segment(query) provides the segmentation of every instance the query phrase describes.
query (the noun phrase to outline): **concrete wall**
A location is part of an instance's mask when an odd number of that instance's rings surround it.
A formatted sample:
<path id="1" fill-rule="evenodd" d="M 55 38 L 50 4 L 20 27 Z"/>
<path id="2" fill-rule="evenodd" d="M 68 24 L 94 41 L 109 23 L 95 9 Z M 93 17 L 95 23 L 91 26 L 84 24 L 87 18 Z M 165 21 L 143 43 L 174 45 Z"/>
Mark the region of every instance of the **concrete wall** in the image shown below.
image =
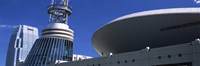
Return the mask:
<path id="1" fill-rule="evenodd" d="M 150 49 L 148 52 L 147 49 L 143 49 L 139 51 L 134 51 L 132 52 L 119 54 L 115 55 L 115 54 L 111 57 L 102 57 L 85 60 L 81 61 L 77 61 L 64 63 L 52 65 L 50 66 L 151 66 L 162 65 L 169 64 L 186 63 L 192 63 L 192 66 L 199 66 L 200 64 L 200 45 L 199 40 L 196 40 L 190 43 L 182 44 L 171 46 L 156 48 Z"/>

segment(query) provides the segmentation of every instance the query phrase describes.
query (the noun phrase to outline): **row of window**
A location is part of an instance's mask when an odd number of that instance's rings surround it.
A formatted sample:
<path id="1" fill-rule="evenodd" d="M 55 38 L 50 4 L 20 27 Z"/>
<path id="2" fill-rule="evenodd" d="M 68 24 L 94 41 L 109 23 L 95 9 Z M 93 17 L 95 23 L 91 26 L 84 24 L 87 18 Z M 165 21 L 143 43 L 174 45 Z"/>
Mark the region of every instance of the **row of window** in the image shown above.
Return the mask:
<path id="1" fill-rule="evenodd" d="M 93 64 L 91 65 L 86 65 L 89 66 L 101 66 L 101 64 L 96 64 L 98 65 Z M 134 63 L 136 60 L 134 59 L 133 58 L 130 62 Z M 180 53 L 179 52 L 178 57 L 182 57 L 182 54 Z M 128 60 L 126 60 L 122 61 L 122 62 L 127 63 L 128 63 Z M 117 64 L 121 64 L 121 62 L 121 61 L 117 61 Z M 158 55 L 158 59 L 161 59 L 163 57 L 159 56 Z M 170 58 L 173 56 L 169 55 L 166 57 Z"/>
<path id="2" fill-rule="evenodd" d="M 126 61 L 125 59 L 124 63 L 128 63 L 127 59 Z M 135 62 L 135 59 L 130 60 L 133 62 Z M 122 62 L 118 61 L 117 64 L 120 64 Z"/>
<path id="3" fill-rule="evenodd" d="M 179 52 L 178 57 L 182 57 L 182 54 L 180 53 Z M 173 56 L 169 55 L 166 57 L 170 58 Z M 158 59 L 162 59 L 162 57 L 160 56 L 158 56 Z"/>
<path id="4" fill-rule="evenodd" d="M 34 43 L 33 47 L 30 52 L 28 56 L 25 61 L 24 65 L 26 66 L 30 66 L 45 65 L 49 63 L 50 62 L 57 60 L 63 60 L 72 61 L 72 50 L 70 49 L 73 49 L 73 42 L 63 39 L 57 38 L 41 38 L 37 40 L 36 39 L 35 45 Z"/>
<path id="5" fill-rule="evenodd" d="M 135 59 L 133 59 L 130 61 L 134 63 L 135 61 Z M 123 61 L 122 62 L 127 63 L 128 63 L 128 60 L 124 60 L 126 61 Z M 121 61 L 117 61 L 117 64 L 121 64 L 121 63 Z M 95 64 L 91 65 L 86 65 L 89 66 L 95 66 Z M 97 64 L 97 66 L 101 66 L 101 64 Z M 111 64 L 111 63 L 110 62 L 110 64 Z"/>

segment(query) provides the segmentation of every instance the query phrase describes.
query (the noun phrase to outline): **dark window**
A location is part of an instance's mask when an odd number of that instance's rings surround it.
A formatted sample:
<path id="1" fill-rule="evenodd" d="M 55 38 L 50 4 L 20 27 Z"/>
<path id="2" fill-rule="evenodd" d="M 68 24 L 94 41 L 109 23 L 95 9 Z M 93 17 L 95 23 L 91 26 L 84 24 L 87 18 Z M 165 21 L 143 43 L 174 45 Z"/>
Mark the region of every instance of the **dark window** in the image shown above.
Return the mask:
<path id="1" fill-rule="evenodd" d="M 34 31 L 33 29 L 29 28 L 27 28 L 27 30 Z"/>
<path id="2" fill-rule="evenodd" d="M 158 56 L 158 59 L 161 59 L 161 56 Z"/>
<path id="3" fill-rule="evenodd" d="M 127 60 L 123 61 L 126 63 L 127 63 Z"/>
<path id="4" fill-rule="evenodd" d="M 182 57 L 182 54 L 180 53 L 177 55 L 180 57 Z"/>
<path id="5" fill-rule="evenodd" d="M 120 61 L 116 62 L 119 64 L 120 64 Z"/>
<path id="6" fill-rule="evenodd" d="M 132 62 L 135 62 L 135 59 L 132 59 Z"/>
<path id="7" fill-rule="evenodd" d="M 171 58 L 171 55 L 168 55 L 168 58 Z"/>
<path id="8" fill-rule="evenodd" d="M 45 64 L 45 60 L 43 60 L 43 64 Z M 45 57 L 44 59 L 46 59 Z"/>
<path id="9" fill-rule="evenodd" d="M 24 34 L 22 33 L 20 33 L 20 37 L 23 37 Z M 20 47 L 22 48 L 23 47 L 23 43 L 19 43 L 21 44 Z M 23 39 L 21 39 L 21 42 L 23 42 Z"/>
<path id="10" fill-rule="evenodd" d="M 19 45 L 19 39 L 17 39 L 16 46 L 18 49 Z"/>

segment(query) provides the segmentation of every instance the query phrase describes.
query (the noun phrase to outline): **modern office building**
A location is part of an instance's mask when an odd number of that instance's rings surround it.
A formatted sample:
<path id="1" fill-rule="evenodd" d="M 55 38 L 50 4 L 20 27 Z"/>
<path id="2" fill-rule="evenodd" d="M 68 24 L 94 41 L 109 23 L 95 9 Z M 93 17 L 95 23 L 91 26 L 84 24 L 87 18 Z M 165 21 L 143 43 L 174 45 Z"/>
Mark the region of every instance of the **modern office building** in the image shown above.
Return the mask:
<path id="1" fill-rule="evenodd" d="M 59 61 L 72 61 L 73 53 L 73 30 L 71 30 L 67 24 L 68 19 L 67 19 L 68 17 L 72 12 L 70 7 L 68 7 L 68 0 L 52 0 L 52 2 L 48 9 L 48 13 L 50 14 L 49 24 L 48 24 L 47 28 L 43 29 L 41 38 L 37 39 L 34 44 L 24 63 L 23 65 L 26 66 L 46 66 L 52 62 Z"/>
<path id="2" fill-rule="evenodd" d="M 199 66 L 200 64 L 200 38 L 200 24 L 200 8 L 172 8 L 168 9 L 163 9 L 153 10 L 135 13 L 120 17 L 112 21 L 98 29 L 93 35 L 92 40 L 93 45 L 96 50 L 102 57 L 89 59 L 88 60 L 80 61 L 69 62 L 63 63 L 53 64 L 50 66 Z"/>
<path id="3" fill-rule="evenodd" d="M 20 66 L 20 64 L 24 62 L 26 57 L 27 57 L 28 53 L 29 53 L 30 49 L 33 45 L 35 41 L 38 37 L 38 30 L 37 28 L 25 25 L 20 25 L 16 27 L 13 32 L 11 36 L 8 48 L 6 62 L 6 66 Z"/>

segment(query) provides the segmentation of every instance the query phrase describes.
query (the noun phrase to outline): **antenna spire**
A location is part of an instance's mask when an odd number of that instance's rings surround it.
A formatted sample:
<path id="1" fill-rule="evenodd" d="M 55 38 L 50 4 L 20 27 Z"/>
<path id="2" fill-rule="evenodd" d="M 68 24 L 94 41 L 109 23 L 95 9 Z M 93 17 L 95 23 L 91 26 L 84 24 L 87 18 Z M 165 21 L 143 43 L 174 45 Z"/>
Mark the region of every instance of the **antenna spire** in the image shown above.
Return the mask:
<path id="1" fill-rule="evenodd" d="M 68 18 L 68 16 L 72 14 L 72 10 L 69 6 L 68 8 L 68 0 L 52 0 L 51 4 L 48 8 L 48 12 L 50 15 L 49 22 L 52 23 L 63 23 L 67 24 Z"/>

